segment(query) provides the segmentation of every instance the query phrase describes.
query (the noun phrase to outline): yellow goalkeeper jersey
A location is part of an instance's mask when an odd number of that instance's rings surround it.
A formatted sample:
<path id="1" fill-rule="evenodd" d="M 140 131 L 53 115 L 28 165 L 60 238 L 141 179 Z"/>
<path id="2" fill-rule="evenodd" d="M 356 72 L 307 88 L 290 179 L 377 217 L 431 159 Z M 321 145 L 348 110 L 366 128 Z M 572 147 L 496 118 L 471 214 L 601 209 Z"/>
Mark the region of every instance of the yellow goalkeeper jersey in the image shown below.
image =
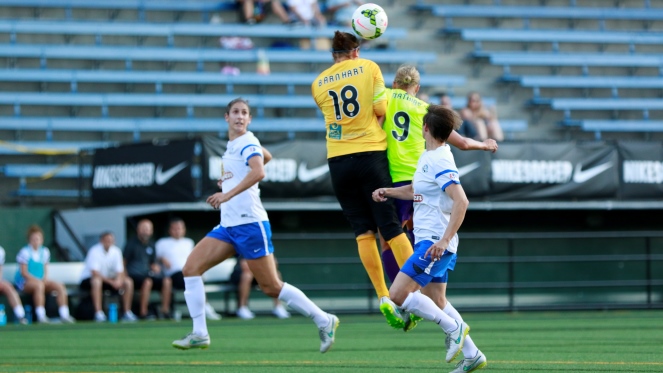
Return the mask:
<path id="1" fill-rule="evenodd" d="M 321 73 L 312 84 L 312 94 L 315 101 L 322 111 L 326 126 L 327 158 L 362 152 L 386 150 L 387 146 L 385 133 L 378 123 L 377 116 L 382 116 L 386 113 L 387 101 L 384 80 L 379 66 L 372 61 L 365 59 L 355 59 L 336 63 Z"/>

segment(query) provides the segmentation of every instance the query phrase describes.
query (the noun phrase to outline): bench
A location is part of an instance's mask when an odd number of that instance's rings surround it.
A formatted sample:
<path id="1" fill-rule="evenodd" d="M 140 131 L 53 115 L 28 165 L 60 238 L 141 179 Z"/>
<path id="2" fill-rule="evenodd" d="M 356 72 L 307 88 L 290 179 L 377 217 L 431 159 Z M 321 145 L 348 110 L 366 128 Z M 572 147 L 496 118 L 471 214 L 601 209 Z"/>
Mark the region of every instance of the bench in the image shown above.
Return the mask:
<path id="1" fill-rule="evenodd" d="M 643 132 L 647 133 L 652 132 L 663 132 L 663 121 L 637 120 L 580 120 L 580 126 L 583 131 L 595 132 L 595 140 L 601 140 L 601 132 Z"/>
<path id="2" fill-rule="evenodd" d="M 663 12 L 648 7 L 649 3 L 645 2 L 644 7 L 638 8 L 608 7 L 586 7 L 570 6 L 566 7 L 556 6 L 518 6 L 496 5 L 436 5 L 428 8 L 434 16 L 444 18 L 446 27 L 452 27 L 453 18 L 487 18 L 496 20 L 510 18 L 523 19 L 524 28 L 528 28 L 530 19 L 557 19 L 574 21 L 575 20 L 599 20 L 599 27 L 603 28 L 606 20 L 621 20 L 644 21 L 645 28 L 649 27 L 649 22 L 663 20 Z M 572 28 L 575 25 L 571 22 L 569 26 Z"/>
<path id="3" fill-rule="evenodd" d="M 69 70 L 44 69 L 5 69 L 0 71 L 0 81 L 23 82 L 54 82 L 69 83 L 71 92 L 77 92 L 79 83 L 112 83 L 135 84 L 154 84 L 156 93 L 162 92 L 164 84 L 226 85 L 226 93 L 233 94 L 235 85 L 278 86 L 287 86 L 287 94 L 294 94 L 296 86 L 310 86 L 318 74 L 314 73 L 272 73 L 268 75 L 253 73 L 242 73 L 236 76 L 221 74 L 217 72 L 160 71 Z M 461 86 L 465 84 L 465 78 L 461 76 L 443 75 L 421 75 L 421 86 L 432 87 L 445 87 L 450 90 L 455 86 Z M 388 85 L 394 80 L 394 74 L 384 74 L 384 78 Z"/>
<path id="4" fill-rule="evenodd" d="M 160 37 L 164 38 L 168 46 L 175 46 L 175 37 L 180 36 L 193 37 L 191 36 L 204 37 L 239 36 L 245 37 L 260 38 L 302 39 L 332 38 L 338 27 L 328 26 L 323 28 L 311 27 L 295 27 L 287 25 L 267 24 L 254 25 L 236 24 L 220 24 L 186 23 L 182 22 L 172 23 L 113 22 L 66 21 L 0 20 L 0 33 L 9 34 L 10 43 L 15 44 L 20 34 L 67 35 L 95 35 L 95 45 L 102 45 L 103 35 L 146 37 Z M 396 40 L 403 39 L 407 36 L 407 29 L 393 27 L 383 37 L 393 49 Z M 353 32 L 349 28 L 346 32 Z M 310 45 L 315 46 L 314 41 Z"/>
<path id="5" fill-rule="evenodd" d="M 628 44 L 631 52 L 635 52 L 635 45 L 658 45 L 663 44 L 663 33 L 642 31 L 638 32 L 610 31 L 572 30 L 549 30 L 529 29 L 525 30 L 513 29 L 463 29 L 458 31 L 454 30 L 443 29 L 439 32 L 446 34 L 460 32 L 460 36 L 464 40 L 474 41 L 475 50 L 482 50 L 481 42 L 487 41 L 496 42 L 515 42 L 528 43 L 541 42 L 552 43 L 552 50 L 555 52 L 559 50 L 559 43 L 624 44 Z"/>
<path id="6" fill-rule="evenodd" d="M 50 92 L 46 93 L 30 92 L 0 92 L 0 105 L 13 105 L 15 116 L 21 116 L 21 105 L 54 106 L 96 106 L 101 108 L 100 112 L 102 117 L 107 117 L 109 107 L 123 106 L 164 107 L 186 107 L 188 119 L 194 117 L 194 107 L 219 107 L 221 103 L 226 103 L 236 98 L 236 95 L 220 94 L 151 94 L 137 93 L 133 94 L 117 93 L 60 93 Z M 321 116 L 316 103 L 310 95 L 243 95 L 251 104 L 252 108 L 256 110 L 255 118 L 264 119 L 264 108 L 314 109 Z M 454 97 L 451 102 L 456 109 L 465 106 L 466 101 L 465 97 Z M 487 105 L 494 102 L 494 98 L 484 98 L 483 100 Z M 224 126 L 219 120 L 219 127 Z"/>
<path id="7" fill-rule="evenodd" d="M 195 63 L 197 71 L 204 71 L 204 62 L 258 62 L 258 50 L 225 50 L 218 48 L 187 48 L 175 47 L 129 46 L 59 45 L 34 45 L 22 44 L 18 45 L 0 44 L 0 56 L 14 60 L 21 58 L 32 58 L 40 60 L 40 68 L 45 69 L 49 59 L 68 60 L 115 61 L 124 61 L 126 70 L 132 70 L 133 61 L 159 61 L 168 63 L 181 62 Z M 418 65 L 423 71 L 422 64 L 436 62 L 437 54 L 433 52 L 429 52 L 382 50 L 369 50 L 360 52 L 362 58 L 370 59 L 379 64 L 392 64 L 413 63 Z M 265 49 L 265 54 L 271 63 L 332 64 L 331 53 L 326 51 Z"/>
<path id="8" fill-rule="evenodd" d="M 509 75 L 500 77 L 497 81 L 507 83 L 518 83 L 523 87 L 532 88 L 534 97 L 540 97 L 540 88 L 577 88 L 581 89 L 600 88 L 604 88 L 611 89 L 613 97 L 617 97 L 619 88 L 632 89 L 660 89 L 663 85 L 663 77 L 625 76 L 519 76 Z"/>
<path id="9" fill-rule="evenodd" d="M 138 20 L 145 21 L 145 11 L 201 12 L 201 18 L 202 22 L 208 22 L 210 12 L 232 10 L 236 9 L 237 6 L 235 0 L 217 0 L 213 1 L 203 0 L 188 0 L 184 1 L 178 0 L 97 0 L 93 1 L 83 0 L 0 0 L 0 7 L 19 7 L 23 8 L 27 7 L 38 8 L 65 8 L 65 19 L 72 19 L 72 13 L 73 9 L 105 9 L 113 11 L 128 10 L 134 10 L 138 11 Z"/>

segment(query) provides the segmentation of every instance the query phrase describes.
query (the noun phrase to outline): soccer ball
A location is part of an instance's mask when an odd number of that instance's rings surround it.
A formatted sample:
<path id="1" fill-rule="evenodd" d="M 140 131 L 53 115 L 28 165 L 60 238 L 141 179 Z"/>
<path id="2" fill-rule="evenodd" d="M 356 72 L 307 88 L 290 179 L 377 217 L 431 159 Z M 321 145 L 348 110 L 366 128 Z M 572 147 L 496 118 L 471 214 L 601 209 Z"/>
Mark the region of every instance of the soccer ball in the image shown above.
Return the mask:
<path id="1" fill-rule="evenodd" d="M 356 34 L 365 39 L 374 39 L 380 37 L 386 30 L 388 23 L 388 19 L 385 11 L 379 5 L 368 3 L 357 8 L 353 14 L 351 25 Z"/>

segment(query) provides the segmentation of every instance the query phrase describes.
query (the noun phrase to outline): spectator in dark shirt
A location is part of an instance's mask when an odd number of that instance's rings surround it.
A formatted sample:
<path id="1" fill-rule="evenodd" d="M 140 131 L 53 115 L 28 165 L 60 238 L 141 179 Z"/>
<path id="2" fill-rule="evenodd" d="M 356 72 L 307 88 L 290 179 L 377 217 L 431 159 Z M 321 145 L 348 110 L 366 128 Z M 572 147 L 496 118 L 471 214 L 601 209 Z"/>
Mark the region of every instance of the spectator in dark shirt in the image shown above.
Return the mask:
<path id="1" fill-rule="evenodd" d="M 160 266 L 157 261 L 155 246 L 151 239 L 153 232 L 153 225 L 151 221 L 147 219 L 143 219 L 138 222 L 137 229 L 137 236 L 128 241 L 124 249 L 124 256 L 125 268 L 128 276 L 133 280 L 135 289 L 140 292 L 140 300 L 139 317 L 142 319 L 154 319 L 157 315 L 148 315 L 148 306 L 151 290 L 161 290 L 161 311 L 165 318 L 170 318 L 170 307 L 172 292 L 172 280 L 168 277 L 164 277 Z"/>

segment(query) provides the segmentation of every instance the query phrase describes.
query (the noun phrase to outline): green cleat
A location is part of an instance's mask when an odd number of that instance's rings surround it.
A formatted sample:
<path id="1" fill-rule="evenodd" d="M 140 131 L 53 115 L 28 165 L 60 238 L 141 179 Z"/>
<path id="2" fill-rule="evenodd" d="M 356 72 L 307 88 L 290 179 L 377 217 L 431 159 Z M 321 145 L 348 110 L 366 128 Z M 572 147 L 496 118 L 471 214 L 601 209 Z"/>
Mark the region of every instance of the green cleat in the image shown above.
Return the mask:
<path id="1" fill-rule="evenodd" d="M 380 303 L 380 309 L 381 313 L 385 316 L 387 323 L 392 327 L 396 329 L 403 329 L 405 326 L 405 321 L 398 306 L 385 296 L 381 298 Z"/>
<path id="2" fill-rule="evenodd" d="M 407 312 L 403 311 L 404 324 L 403 331 L 407 332 L 415 328 L 417 325 L 419 321 L 423 320 L 424 319 L 412 313 Z"/>

